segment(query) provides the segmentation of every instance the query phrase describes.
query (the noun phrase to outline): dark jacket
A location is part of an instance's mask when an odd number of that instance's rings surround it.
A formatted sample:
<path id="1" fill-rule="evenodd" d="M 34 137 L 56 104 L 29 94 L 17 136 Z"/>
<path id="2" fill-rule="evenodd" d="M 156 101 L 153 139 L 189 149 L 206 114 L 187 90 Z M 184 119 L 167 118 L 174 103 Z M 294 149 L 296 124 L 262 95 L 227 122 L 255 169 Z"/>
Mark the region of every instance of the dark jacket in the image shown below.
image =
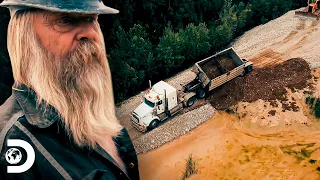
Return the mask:
<path id="1" fill-rule="evenodd" d="M 12 95 L 0 108 L 0 150 L 1 154 L 0 161 L 0 179 L 43 179 L 47 180 L 52 179 L 56 180 L 63 179 L 104 179 L 108 180 L 121 179 L 129 179 L 134 180 L 139 178 L 137 155 L 126 129 L 122 129 L 121 136 L 115 138 L 116 145 L 120 156 L 127 167 L 127 173 L 123 171 L 113 158 L 99 146 L 95 149 L 81 148 L 75 145 L 68 137 L 56 113 L 46 113 L 43 109 L 36 107 L 36 97 L 34 91 L 24 86 L 18 88 L 24 90 L 23 92 L 14 90 Z M 8 163 L 5 157 L 8 150 L 13 147 L 7 145 L 7 139 L 20 139 L 29 143 L 33 148 L 35 152 L 35 161 L 30 169 L 23 173 L 7 173 L 7 166 L 15 166 Z M 26 160 L 26 153 L 23 149 L 18 147 L 22 154 L 22 160 L 17 165 L 23 164 Z"/>

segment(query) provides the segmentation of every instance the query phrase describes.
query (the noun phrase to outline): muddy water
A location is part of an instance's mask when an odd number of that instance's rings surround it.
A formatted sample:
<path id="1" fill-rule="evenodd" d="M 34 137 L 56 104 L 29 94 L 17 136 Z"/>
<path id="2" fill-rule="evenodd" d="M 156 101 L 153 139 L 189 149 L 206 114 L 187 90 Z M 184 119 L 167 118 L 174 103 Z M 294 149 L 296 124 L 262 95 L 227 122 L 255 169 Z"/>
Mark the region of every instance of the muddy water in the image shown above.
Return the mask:
<path id="1" fill-rule="evenodd" d="M 289 126 L 283 127 L 265 128 L 257 126 L 244 120 L 240 121 L 236 115 L 224 113 L 220 112 L 201 126 L 189 134 L 182 137 L 166 145 L 148 153 L 139 155 L 141 179 L 181 179 L 184 170 L 187 157 L 192 154 L 196 161 L 198 172 L 189 179 L 320 179 L 320 123 L 316 121 L 307 125 L 294 122 Z"/>

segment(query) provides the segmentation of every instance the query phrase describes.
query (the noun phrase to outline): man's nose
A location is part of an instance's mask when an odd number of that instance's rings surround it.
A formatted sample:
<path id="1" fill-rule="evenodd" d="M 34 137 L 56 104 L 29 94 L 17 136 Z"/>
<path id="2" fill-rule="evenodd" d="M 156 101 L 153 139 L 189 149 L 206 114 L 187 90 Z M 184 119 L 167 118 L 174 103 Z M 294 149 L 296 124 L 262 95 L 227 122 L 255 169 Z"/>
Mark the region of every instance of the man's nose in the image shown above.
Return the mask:
<path id="1" fill-rule="evenodd" d="M 96 24 L 84 23 L 79 27 L 78 27 L 79 29 L 77 34 L 76 39 L 79 41 L 87 39 L 94 40 L 92 41 L 98 42 L 99 36 Z"/>

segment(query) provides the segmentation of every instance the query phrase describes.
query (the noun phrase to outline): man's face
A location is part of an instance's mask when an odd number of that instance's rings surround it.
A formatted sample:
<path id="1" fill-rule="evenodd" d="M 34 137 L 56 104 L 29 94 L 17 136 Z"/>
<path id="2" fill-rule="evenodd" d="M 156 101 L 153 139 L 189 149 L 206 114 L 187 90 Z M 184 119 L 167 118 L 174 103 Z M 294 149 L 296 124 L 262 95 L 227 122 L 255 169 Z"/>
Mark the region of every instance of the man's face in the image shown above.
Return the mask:
<path id="1" fill-rule="evenodd" d="M 56 56 L 61 57 L 65 57 L 69 53 L 73 51 L 81 41 L 87 39 L 95 41 L 97 43 L 101 44 L 98 31 L 99 26 L 97 20 L 98 22 L 98 15 L 93 14 L 87 15 L 84 14 L 56 13 L 40 11 L 36 15 L 34 23 L 35 30 L 38 37 L 43 46 L 51 53 Z"/>
<path id="2" fill-rule="evenodd" d="M 74 140 L 80 146 L 86 145 L 94 147 L 95 143 L 102 141 L 107 136 L 116 136 L 121 131 L 122 127 L 119 123 L 115 115 L 112 85 L 112 80 L 104 45 L 103 36 L 97 20 L 97 15 L 69 14 L 47 12 L 43 10 L 28 10 L 12 17 L 9 24 L 8 31 L 8 49 L 13 66 L 13 72 L 17 83 L 24 83 L 35 91 L 37 95 L 37 104 L 47 108 L 50 104 L 59 115 L 68 133 Z"/>

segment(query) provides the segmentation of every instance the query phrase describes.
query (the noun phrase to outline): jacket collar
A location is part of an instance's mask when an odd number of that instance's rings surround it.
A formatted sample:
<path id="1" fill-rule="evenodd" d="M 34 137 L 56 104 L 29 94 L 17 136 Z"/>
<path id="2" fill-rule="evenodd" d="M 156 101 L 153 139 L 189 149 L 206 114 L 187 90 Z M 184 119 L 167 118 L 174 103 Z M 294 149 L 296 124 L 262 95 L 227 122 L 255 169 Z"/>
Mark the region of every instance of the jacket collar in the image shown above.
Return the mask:
<path id="1" fill-rule="evenodd" d="M 33 90 L 29 87 L 25 85 L 19 85 L 16 90 L 14 87 L 13 93 L 12 93 L 15 97 L 24 113 L 25 116 L 29 124 L 39 127 L 37 128 L 46 128 L 50 126 L 59 119 L 59 115 L 58 114 L 52 106 L 49 106 L 46 111 L 43 107 L 44 103 L 37 106 L 36 104 L 37 98 L 35 91 Z"/>

